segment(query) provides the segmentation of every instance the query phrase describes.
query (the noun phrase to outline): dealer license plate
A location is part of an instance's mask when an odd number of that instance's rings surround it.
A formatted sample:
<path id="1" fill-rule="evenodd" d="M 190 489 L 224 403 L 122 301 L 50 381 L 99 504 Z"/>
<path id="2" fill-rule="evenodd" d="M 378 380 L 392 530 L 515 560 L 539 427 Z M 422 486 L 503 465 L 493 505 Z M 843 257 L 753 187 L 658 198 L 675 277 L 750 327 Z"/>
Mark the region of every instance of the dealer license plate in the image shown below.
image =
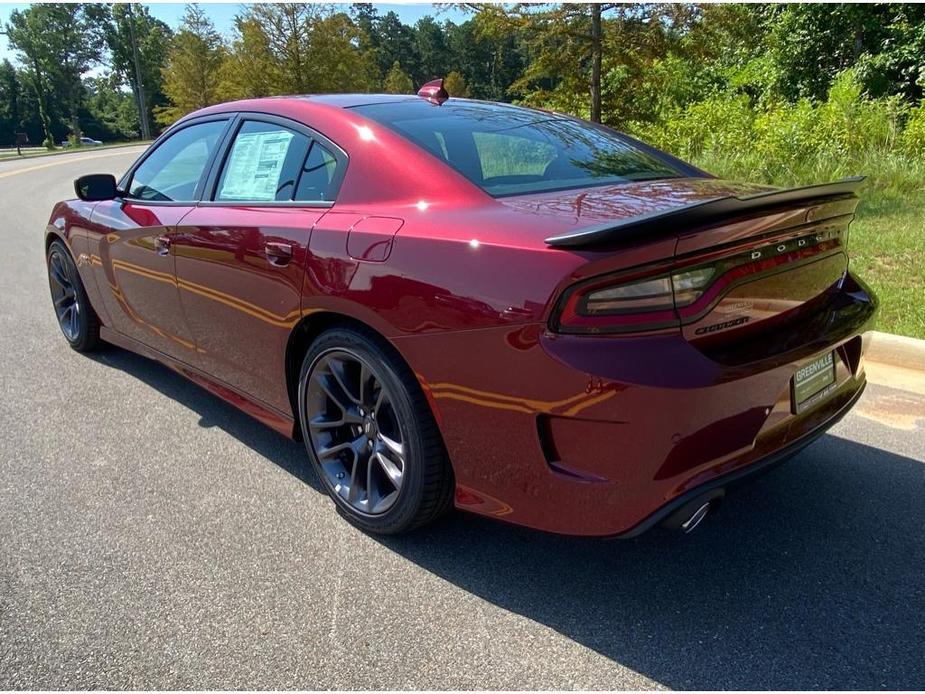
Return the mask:
<path id="1" fill-rule="evenodd" d="M 792 401 L 794 414 L 799 414 L 814 406 L 827 398 L 836 389 L 835 376 L 835 363 L 834 352 L 829 352 L 798 369 L 793 378 L 792 387 Z"/>

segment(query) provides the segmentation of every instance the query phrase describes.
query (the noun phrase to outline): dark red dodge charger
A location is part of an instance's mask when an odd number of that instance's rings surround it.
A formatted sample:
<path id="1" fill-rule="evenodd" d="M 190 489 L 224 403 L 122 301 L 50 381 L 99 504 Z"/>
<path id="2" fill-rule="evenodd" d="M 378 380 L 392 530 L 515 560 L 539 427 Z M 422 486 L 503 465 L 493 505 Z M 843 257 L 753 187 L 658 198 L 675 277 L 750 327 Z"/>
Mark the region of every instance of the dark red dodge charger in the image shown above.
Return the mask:
<path id="1" fill-rule="evenodd" d="M 791 456 L 837 421 L 857 401 L 865 385 L 861 354 L 877 303 L 869 289 L 850 272 L 846 250 L 860 179 L 786 190 L 727 182 L 620 133 L 567 116 L 507 105 L 449 98 L 437 82 L 415 96 L 343 95 L 259 99 L 212 106 L 185 117 L 163 134 L 120 179 L 92 174 L 75 181 L 77 198 L 56 205 L 46 231 L 47 264 L 56 315 L 67 342 L 81 352 L 108 342 L 161 361 L 285 435 L 303 439 L 312 466 L 343 515 L 366 531 L 394 534 L 428 522 L 452 506 L 557 533 L 631 537 L 659 523 L 690 530 L 735 483 Z"/>

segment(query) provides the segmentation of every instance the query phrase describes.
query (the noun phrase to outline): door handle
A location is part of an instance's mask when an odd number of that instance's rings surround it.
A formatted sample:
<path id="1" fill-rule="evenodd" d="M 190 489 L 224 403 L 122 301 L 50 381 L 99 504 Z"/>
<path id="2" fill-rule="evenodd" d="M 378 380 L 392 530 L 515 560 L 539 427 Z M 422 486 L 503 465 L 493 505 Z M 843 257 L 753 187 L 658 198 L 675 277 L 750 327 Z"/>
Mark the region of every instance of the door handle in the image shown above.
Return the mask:
<path id="1" fill-rule="evenodd" d="M 159 256 L 167 256 L 169 253 L 170 243 L 170 238 L 166 236 L 159 236 L 154 239 L 154 246 L 156 251 Z"/>
<path id="2" fill-rule="evenodd" d="M 268 242 L 265 246 L 265 251 L 267 259 L 270 264 L 279 267 L 287 266 L 292 259 L 292 247 L 290 244 L 277 242 Z"/>

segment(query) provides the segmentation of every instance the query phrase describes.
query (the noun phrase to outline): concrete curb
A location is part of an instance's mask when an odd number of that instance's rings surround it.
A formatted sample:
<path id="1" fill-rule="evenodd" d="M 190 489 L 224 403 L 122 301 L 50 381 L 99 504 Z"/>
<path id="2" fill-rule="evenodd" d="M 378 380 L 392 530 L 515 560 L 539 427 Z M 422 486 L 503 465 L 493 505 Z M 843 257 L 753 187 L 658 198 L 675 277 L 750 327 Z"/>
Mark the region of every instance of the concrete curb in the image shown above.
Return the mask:
<path id="1" fill-rule="evenodd" d="M 868 341 L 864 362 L 864 369 L 870 382 L 925 397 L 925 340 L 872 331 L 867 337 Z"/>
<path id="2" fill-rule="evenodd" d="M 925 340 L 924 340 L 875 331 L 870 333 L 869 341 L 865 356 L 866 360 L 897 367 L 919 371 L 925 371 Z"/>

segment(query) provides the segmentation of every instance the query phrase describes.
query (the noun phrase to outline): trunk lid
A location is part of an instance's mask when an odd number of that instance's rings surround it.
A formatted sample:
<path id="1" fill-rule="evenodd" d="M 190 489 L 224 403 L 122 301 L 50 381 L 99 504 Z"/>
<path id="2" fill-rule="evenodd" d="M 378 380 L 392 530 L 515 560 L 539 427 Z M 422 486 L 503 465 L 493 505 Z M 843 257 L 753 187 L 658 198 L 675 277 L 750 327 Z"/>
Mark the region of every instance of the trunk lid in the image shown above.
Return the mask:
<path id="1" fill-rule="evenodd" d="M 712 282 L 699 298 L 688 305 L 677 308 L 683 334 L 689 340 L 706 345 L 772 328 L 816 309 L 836 291 L 848 268 L 847 243 L 849 226 L 858 203 L 857 197 L 796 204 L 788 209 L 760 213 L 751 218 L 679 235 L 675 253 L 676 263 L 686 270 L 696 268 L 715 268 Z"/>
<path id="2" fill-rule="evenodd" d="M 532 197 L 532 211 L 561 218 L 571 214 L 572 228 L 546 238 L 547 245 L 583 255 L 588 262 L 572 277 L 599 291 L 601 276 L 613 273 L 613 284 L 630 283 L 661 276 L 670 278 L 674 323 L 690 341 L 707 345 L 767 329 L 818 307 L 839 285 L 847 272 L 847 231 L 858 203 L 856 192 L 862 179 L 785 190 L 731 183 L 714 179 L 674 179 Z M 581 319 L 581 301 L 576 299 L 567 305 L 578 308 L 566 316 L 586 332 L 618 332 L 667 326 L 665 312 L 650 316 L 635 311 L 609 319 L 599 314 L 588 320 Z M 650 256 L 643 265 L 626 262 L 628 257 L 640 257 L 638 249 L 657 249 L 661 257 Z M 505 202 L 522 208 L 528 201 L 524 198 Z M 581 287 L 564 293 L 580 295 Z"/>
<path id="3" fill-rule="evenodd" d="M 537 219 L 539 229 L 566 233 L 600 223 L 612 223 L 641 216 L 667 211 L 688 205 L 730 196 L 756 194 L 774 189 L 767 186 L 739 183 L 703 177 L 665 179 L 499 198 L 497 202 L 514 212 L 530 215 Z"/>

